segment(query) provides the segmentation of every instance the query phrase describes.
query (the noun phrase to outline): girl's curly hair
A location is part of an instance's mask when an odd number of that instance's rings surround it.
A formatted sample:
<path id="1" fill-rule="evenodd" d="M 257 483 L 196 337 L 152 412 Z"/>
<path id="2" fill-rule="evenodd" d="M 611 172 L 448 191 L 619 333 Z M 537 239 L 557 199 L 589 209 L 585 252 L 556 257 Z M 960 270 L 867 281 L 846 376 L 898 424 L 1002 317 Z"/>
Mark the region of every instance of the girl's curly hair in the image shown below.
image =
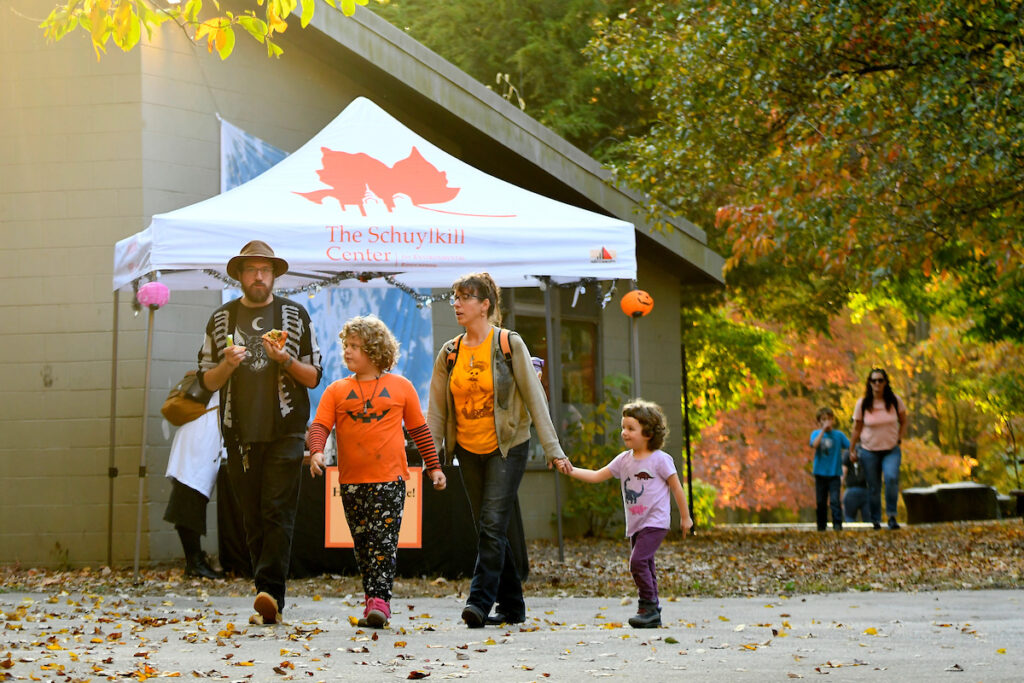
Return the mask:
<path id="1" fill-rule="evenodd" d="M 380 319 L 373 315 L 354 317 L 347 321 L 339 334 L 342 345 L 348 337 L 358 337 L 362 342 L 364 351 L 372 364 L 382 372 L 391 370 L 398 360 L 400 344 L 389 329 Z"/>
<path id="2" fill-rule="evenodd" d="M 669 432 L 666 417 L 661 407 L 655 403 L 641 399 L 634 399 L 622 408 L 622 417 L 631 417 L 637 420 L 641 427 L 643 436 L 648 437 L 648 448 L 652 450 L 660 449 L 664 444 Z"/>

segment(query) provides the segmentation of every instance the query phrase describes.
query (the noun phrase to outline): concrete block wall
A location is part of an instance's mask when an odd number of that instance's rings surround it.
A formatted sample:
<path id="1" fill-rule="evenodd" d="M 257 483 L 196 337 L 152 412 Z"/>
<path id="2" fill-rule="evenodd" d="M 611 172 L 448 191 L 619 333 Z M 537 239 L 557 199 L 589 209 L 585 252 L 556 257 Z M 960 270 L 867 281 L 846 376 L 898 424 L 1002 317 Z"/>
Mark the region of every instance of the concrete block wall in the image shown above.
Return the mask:
<path id="1" fill-rule="evenodd" d="M 107 527 L 109 410 L 113 301 L 110 284 L 113 241 L 140 226 L 140 55 L 112 52 L 99 64 L 81 39 L 47 46 L 37 20 L 53 7 L 43 0 L 18 0 L 6 6 L 0 30 L 0 226 L 5 247 L 0 254 L 4 356 L 0 363 L 4 380 L 0 396 L 0 474 L 5 486 L 0 502 L 0 562 L 30 564 L 96 564 L 105 560 Z M 118 412 L 124 418 L 135 412 L 143 366 L 139 355 L 130 351 L 123 356 L 120 380 L 126 393 Z M 138 442 L 138 424 L 123 419 L 115 426 L 122 446 L 114 456 L 117 467 L 128 468 L 130 445 Z M 127 515 L 136 482 L 123 477 L 114 482 L 115 515 Z M 137 342 L 142 325 L 129 319 L 124 326 L 125 340 Z"/>

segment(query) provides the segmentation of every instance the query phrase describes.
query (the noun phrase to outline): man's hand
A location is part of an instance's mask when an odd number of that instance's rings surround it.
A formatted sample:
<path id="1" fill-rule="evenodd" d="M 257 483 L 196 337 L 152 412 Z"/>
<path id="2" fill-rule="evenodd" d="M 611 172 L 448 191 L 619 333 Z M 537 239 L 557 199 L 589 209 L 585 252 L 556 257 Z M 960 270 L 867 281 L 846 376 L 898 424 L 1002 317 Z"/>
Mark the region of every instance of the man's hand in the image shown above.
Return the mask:
<path id="1" fill-rule="evenodd" d="M 249 353 L 245 346 L 233 345 L 224 349 L 223 355 L 223 359 L 231 369 L 232 371 L 238 367 Z"/>
<path id="2" fill-rule="evenodd" d="M 282 348 L 279 348 L 276 343 L 271 342 L 265 339 L 262 339 L 262 343 L 266 354 L 270 359 L 280 364 L 286 361 L 291 356 L 288 352 Z"/>

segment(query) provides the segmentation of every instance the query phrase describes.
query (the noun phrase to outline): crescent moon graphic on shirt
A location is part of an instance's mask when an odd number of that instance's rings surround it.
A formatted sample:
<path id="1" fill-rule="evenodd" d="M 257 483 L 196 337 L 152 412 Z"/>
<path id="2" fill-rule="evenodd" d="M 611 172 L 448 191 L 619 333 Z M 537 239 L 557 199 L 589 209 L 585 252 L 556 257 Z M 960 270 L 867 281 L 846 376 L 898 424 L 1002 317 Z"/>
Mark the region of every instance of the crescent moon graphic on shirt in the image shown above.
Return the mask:
<path id="1" fill-rule="evenodd" d="M 253 330 L 257 332 L 262 329 L 262 315 L 253 319 L 251 325 Z"/>

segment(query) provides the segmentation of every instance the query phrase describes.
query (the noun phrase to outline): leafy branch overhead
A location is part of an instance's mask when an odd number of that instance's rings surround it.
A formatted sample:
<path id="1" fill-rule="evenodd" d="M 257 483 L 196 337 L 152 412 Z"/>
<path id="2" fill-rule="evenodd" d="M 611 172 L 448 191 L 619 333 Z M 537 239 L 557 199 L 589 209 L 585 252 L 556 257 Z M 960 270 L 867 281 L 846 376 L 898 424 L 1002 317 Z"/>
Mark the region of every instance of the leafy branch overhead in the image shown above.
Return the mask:
<path id="1" fill-rule="evenodd" d="M 266 46 L 269 57 L 278 57 L 284 52 L 274 38 L 288 28 L 287 19 L 296 9 L 300 9 L 300 24 L 304 29 L 313 18 L 316 0 L 255 0 L 260 9 L 248 9 L 238 14 L 222 9 L 218 0 L 211 0 L 204 6 L 203 0 L 168 0 L 166 7 L 144 0 L 71 0 L 56 6 L 40 26 L 49 40 L 58 41 L 70 33 L 81 30 L 89 33 L 98 61 L 105 52 L 109 41 L 127 53 L 140 42 L 144 28 L 147 40 L 151 40 L 154 31 L 167 21 L 176 22 L 195 43 L 205 41 L 209 52 L 216 52 L 224 60 L 233 52 L 237 31 L 242 31 Z M 323 0 L 348 16 L 354 15 L 356 4 L 366 5 L 369 0 Z"/>
<path id="2" fill-rule="evenodd" d="M 693 0 L 675 3 L 646 2 L 604 23 L 587 51 L 608 72 L 628 80 L 636 92 L 646 95 L 659 116 L 649 130 L 631 140 L 628 158 L 617 166 L 618 177 L 649 194 L 654 215 L 665 206 L 709 229 L 713 245 L 727 255 L 730 283 L 756 296 L 765 279 L 784 279 L 811 295 L 810 303 L 835 311 L 849 293 L 896 281 L 917 292 L 949 283 L 964 292 L 991 337 L 1019 334 L 1008 311 L 1022 310 L 1020 265 L 1024 252 L 1020 223 L 1024 208 L 1024 8 L 1018 0 L 898 0 L 888 3 L 814 3 L 768 0 L 710 4 Z"/>

